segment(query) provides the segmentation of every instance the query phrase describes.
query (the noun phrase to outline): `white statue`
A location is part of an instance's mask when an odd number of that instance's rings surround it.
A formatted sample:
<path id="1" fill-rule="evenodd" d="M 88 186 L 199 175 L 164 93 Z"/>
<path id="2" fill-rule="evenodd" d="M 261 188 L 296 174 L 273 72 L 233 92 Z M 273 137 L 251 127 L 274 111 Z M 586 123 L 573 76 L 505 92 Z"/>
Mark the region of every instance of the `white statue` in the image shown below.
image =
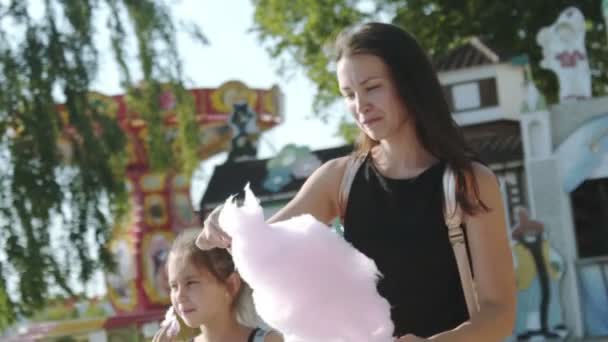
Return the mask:
<path id="1" fill-rule="evenodd" d="M 585 45 L 585 20 L 580 10 L 574 7 L 569 7 L 563 11 L 553 25 L 542 28 L 537 35 L 537 43 L 543 48 L 543 58 L 539 66 L 545 69 L 551 70 L 557 75 L 560 89 L 559 94 L 560 102 L 587 98 L 591 98 L 591 75 Z"/>

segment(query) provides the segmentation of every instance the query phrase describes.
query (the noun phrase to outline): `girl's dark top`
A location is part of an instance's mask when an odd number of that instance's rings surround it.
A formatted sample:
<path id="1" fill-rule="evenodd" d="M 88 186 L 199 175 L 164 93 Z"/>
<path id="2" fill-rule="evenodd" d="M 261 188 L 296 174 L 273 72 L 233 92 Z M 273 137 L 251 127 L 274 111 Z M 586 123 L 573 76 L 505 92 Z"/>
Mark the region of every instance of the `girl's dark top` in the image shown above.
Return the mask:
<path id="1" fill-rule="evenodd" d="M 425 338 L 456 327 L 469 319 L 456 262 L 443 216 L 443 193 L 442 178 L 446 163 L 440 162 L 430 167 L 415 178 L 407 179 L 391 179 L 380 174 L 368 156 L 356 174 L 351 187 L 344 219 L 345 238 L 364 254 L 373 259 L 382 275 L 378 285 L 379 292 L 391 305 L 391 316 L 395 326 L 395 337 L 410 333 Z"/>
<path id="2" fill-rule="evenodd" d="M 260 327 L 253 329 L 249 336 L 248 337 L 247 342 L 254 342 L 256 341 L 256 337 L 260 336 L 262 331 Z M 190 342 L 194 342 L 194 338 L 192 338 L 188 341 Z M 262 338 L 263 340 L 263 335 Z"/>
<path id="3" fill-rule="evenodd" d="M 251 333 L 248 338 L 247 342 L 254 342 L 256 337 L 256 335 L 260 329 L 261 328 L 255 328 Z"/>

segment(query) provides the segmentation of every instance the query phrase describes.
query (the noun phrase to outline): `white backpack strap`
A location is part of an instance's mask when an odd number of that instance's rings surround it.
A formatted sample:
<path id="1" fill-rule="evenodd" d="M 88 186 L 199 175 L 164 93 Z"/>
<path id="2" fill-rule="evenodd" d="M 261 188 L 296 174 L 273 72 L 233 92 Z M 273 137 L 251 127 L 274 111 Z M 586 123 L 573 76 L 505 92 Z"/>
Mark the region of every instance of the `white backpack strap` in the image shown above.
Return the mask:
<path id="1" fill-rule="evenodd" d="M 351 187 L 357 172 L 365 160 L 366 155 L 362 155 L 350 155 L 347 160 L 343 177 L 340 185 L 338 197 L 338 203 L 339 209 L 340 219 L 343 220 L 346 212 L 346 208 Z"/>
<path id="2" fill-rule="evenodd" d="M 443 177 L 444 203 L 444 217 L 446 225 L 448 228 L 449 239 L 456 259 L 462 286 L 470 318 L 479 311 L 479 308 L 475 286 L 472 275 L 464 232 L 462 228 L 462 211 L 456 200 L 456 176 L 452 168 L 447 164 Z"/>

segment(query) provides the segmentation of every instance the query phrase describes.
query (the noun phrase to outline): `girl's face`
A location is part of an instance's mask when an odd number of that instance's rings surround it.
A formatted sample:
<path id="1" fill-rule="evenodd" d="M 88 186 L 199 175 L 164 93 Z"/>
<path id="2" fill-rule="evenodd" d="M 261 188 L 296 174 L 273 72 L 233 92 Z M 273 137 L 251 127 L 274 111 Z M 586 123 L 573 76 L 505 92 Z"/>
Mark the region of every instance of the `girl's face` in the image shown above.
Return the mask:
<path id="1" fill-rule="evenodd" d="M 210 321 L 229 316 L 231 312 L 232 301 L 232 297 L 229 292 L 227 286 L 214 277 L 208 270 L 195 267 L 192 262 L 183 257 L 170 254 L 168 262 L 168 275 L 169 281 L 171 302 L 176 312 L 189 327 L 198 327 Z"/>
<path id="2" fill-rule="evenodd" d="M 337 77 L 341 93 L 344 97 L 347 108 L 353 114 L 360 129 L 364 131 L 371 139 L 378 141 L 386 139 L 400 131 L 406 123 L 407 113 L 405 106 L 398 93 L 388 69 L 384 62 L 379 57 L 368 54 L 356 54 L 342 57 L 337 63 Z"/>

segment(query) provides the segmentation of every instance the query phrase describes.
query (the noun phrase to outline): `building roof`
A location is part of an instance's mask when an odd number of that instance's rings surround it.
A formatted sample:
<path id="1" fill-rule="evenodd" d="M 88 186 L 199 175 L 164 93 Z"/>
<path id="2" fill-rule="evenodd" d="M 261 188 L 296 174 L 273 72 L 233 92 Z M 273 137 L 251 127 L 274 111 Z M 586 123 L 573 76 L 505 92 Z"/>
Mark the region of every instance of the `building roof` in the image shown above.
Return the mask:
<path id="1" fill-rule="evenodd" d="M 280 191 L 274 192 L 270 191 L 263 186 L 268 174 L 267 164 L 270 159 L 257 159 L 224 164 L 216 166 L 207 188 L 199 204 L 199 209 L 204 213 L 214 208 L 225 201 L 228 196 L 235 194 L 241 194 L 246 184 L 249 183 L 252 190 L 259 199 L 263 202 L 283 200 L 288 200 L 296 193 L 303 184 L 306 179 L 291 178 L 291 181 L 282 186 Z M 319 160 L 322 163 L 335 158 L 349 154 L 354 148 L 350 145 L 313 151 L 312 152 Z"/>
<path id="2" fill-rule="evenodd" d="M 513 162 L 518 162 L 523 160 L 523 149 L 522 145 L 519 121 L 509 120 L 499 120 L 480 124 L 463 127 L 465 138 L 471 147 L 478 153 L 481 160 L 489 165 L 494 164 L 503 164 Z"/>
<path id="3" fill-rule="evenodd" d="M 214 208 L 225 201 L 229 195 L 242 195 L 242 191 L 248 182 L 252 190 L 262 202 L 282 201 L 291 199 L 303 184 L 306 178 L 297 179 L 293 178 L 282 186 L 279 191 L 270 191 L 263 186 L 269 172 L 267 165 L 270 159 L 257 159 L 224 164 L 216 166 L 207 188 L 199 204 L 199 208 L 203 214 Z M 464 134 L 467 141 L 479 155 L 481 161 L 489 165 L 519 162 L 523 161 L 523 151 L 519 125 L 519 121 L 502 120 L 463 127 Z M 339 147 L 314 151 L 311 152 L 323 163 L 331 159 L 349 154 L 354 149 L 350 144 Z"/>
<path id="4" fill-rule="evenodd" d="M 483 42 L 477 37 L 473 37 L 465 44 L 451 50 L 445 55 L 435 59 L 434 64 L 437 72 L 463 69 L 485 65 L 495 64 L 503 62 L 508 58 L 505 54 L 500 54 L 494 49 L 489 48 L 487 44 Z"/>

